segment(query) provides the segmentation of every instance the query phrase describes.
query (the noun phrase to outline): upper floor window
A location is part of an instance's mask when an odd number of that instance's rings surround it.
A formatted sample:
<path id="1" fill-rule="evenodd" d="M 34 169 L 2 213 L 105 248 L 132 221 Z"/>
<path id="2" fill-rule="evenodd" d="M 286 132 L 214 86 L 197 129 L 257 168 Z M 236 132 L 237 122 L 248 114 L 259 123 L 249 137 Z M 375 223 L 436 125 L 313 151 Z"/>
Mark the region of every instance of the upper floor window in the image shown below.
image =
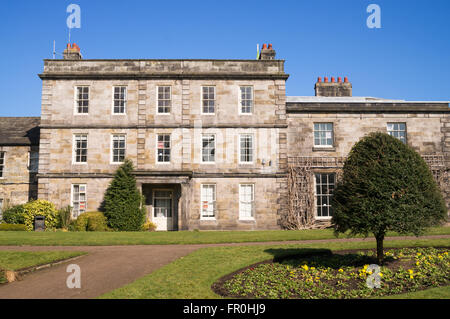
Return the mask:
<path id="1" fill-rule="evenodd" d="M 253 135 L 251 134 L 243 134 L 241 135 L 240 136 L 240 150 L 239 152 L 240 156 L 239 161 L 242 163 L 249 163 L 253 162 Z"/>
<path id="2" fill-rule="evenodd" d="M 332 210 L 331 203 L 332 193 L 334 189 L 335 183 L 335 173 L 315 173 L 315 185 L 316 189 L 315 193 L 316 201 L 316 218 L 320 219 L 327 218 L 332 218 Z"/>
<path id="3" fill-rule="evenodd" d="M 85 134 L 78 134 L 74 135 L 74 150 L 73 148 L 74 154 L 74 163 L 86 163 L 87 161 L 87 135 Z"/>
<path id="4" fill-rule="evenodd" d="M 86 114 L 88 113 L 89 105 L 89 87 L 85 86 L 79 86 L 77 87 L 76 88 L 76 113 L 79 114 Z"/>
<path id="5" fill-rule="evenodd" d="M 31 151 L 29 154 L 29 171 L 32 173 L 36 173 L 38 172 L 39 160 L 39 152 L 37 151 Z"/>
<path id="6" fill-rule="evenodd" d="M 170 134 L 159 134 L 157 137 L 157 162 L 163 163 L 166 162 L 170 162 L 170 155 L 171 149 Z"/>
<path id="7" fill-rule="evenodd" d="M 314 123 L 314 146 L 317 147 L 333 147 L 333 123 Z"/>
<path id="8" fill-rule="evenodd" d="M 127 88 L 124 86 L 118 86 L 113 88 L 114 92 L 113 95 L 113 113 L 116 114 L 124 114 L 126 113 L 127 93 Z"/>
<path id="9" fill-rule="evenodd" d="M 397 138 L 404 143 L 406 143 L 406 123 L 387 123 L 387 130 L 388 134 L 392 136 Z"/>
<path id="10" fill-rule="evenodd" d="M 211 219 L 215 218 L 216 193 L 216 185 L 214 184 L 202 184 L 201 187 L 201 218 Z"/>
<path id="11" fill-rule="evenodd" d="M 157 97 L 158 113 L 170 113 L 171 111 L 171 87 L 169 86 L 158 86 L 157 91 Z"/>
<path id="12" fill-rule="evenodd" d="M 215 162 L 215 135 L 211 134 L 207 134 L 209 135 L 203 135 L 202 138 L 202 162 Z"/>
<path id="13" fill-rule="evenodd" d="M 3 176 L 3 174 L 5 163 L 5 152 L 0 152 L 0 178 L 4 177 Z"/>
<path id="14" fill-rule="evenodd" d="M 206 86 L 202 87 L 202 113 L 207 114 L 214 114 L 215 112 L 215 87 L 213 86 Z"/>
<path id="15" fill-rule="evenodd" d="M 240 113 L 243 114 L 251 114 L 253 111 L 253 87 L 249 86 L 241 86 L 240 89 Z"/>
<path id="16" fill-rule="evenodd" d="M 122 134 L 120 135 L 113 135 L 112 138 L 112 163 L 120 163 L 124 162 L 126 154 L 126 136 Z"/>
<path id="17" fill-rule="evenodd" d="M 84 184 L 75 184 L 73 185 L 72 186 L 72 208 L 73 206 L 72 212 L 73 218 L 77 218 L 82 213 L 86 212 L 87 207 L 86 189 L 86 185 Z"/>

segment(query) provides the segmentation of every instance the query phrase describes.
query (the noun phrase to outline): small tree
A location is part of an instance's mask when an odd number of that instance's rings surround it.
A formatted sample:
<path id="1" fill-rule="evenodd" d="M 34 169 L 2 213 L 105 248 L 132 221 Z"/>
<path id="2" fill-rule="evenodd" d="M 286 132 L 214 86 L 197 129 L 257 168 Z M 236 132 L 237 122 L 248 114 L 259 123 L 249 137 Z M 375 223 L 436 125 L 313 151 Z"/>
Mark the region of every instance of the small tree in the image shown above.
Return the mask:
<path id="1" fill-rule="evenodd" d="M 350 231 L 350 235 L 361 234 L 367 236 L 370 232 L 375 236 L 377 245 L 377 258 L 380 266 L 383 262 L 384 257 L 383 248 L 383 241 L 387 231 L 393 231 L 403 234 L 413 234 L 417 236 L 423 233 L 426 227 L 437 225 L 446 219 L 447 209 L 441 193 L 428 166 L 418 153 L 408 146 L 397 139 L 385 133 L 372 133 L 362 139 L 353 146 L 344 165 L 342 179 L 338 184 L 334 192 L 332 203 L 334 210 L 332 220 L 336 234 Z"/>
<path id="2" fill-rule="evenodd" d="M 145 211 L 142 206 L 143 198 L 136 186 L 136 178 L 132 175 L 133 169 L 133 165 L 131 161 L 127 159 L 125 161 L 117 170 L 114 177 L 105 193 L 104 203 L 103 207 L 110 227 L 115 230 L 126 231 L 140 231 L 145 221 Z"/>

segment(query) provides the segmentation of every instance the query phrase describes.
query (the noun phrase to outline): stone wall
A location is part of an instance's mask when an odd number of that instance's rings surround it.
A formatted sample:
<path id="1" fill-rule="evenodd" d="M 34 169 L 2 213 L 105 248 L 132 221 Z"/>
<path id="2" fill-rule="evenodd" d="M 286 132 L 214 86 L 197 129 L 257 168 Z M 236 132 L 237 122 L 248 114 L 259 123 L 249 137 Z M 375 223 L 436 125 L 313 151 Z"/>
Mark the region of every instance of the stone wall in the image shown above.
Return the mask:
<path id="1" fill-rule="evenodd" d="M 37 181 L 34 174 L 29 172 L 29 154 L 31 150 L 37 151 L 38 147 L 32 146 L 0 146 L 0 152 L 5 152 L 5 165 L 3 171 L 3 177 L 0 178 L 0 199 L 4 199 L 3 206 L 22 204 L 27 202 L 31 199 L 37 198 Z"/>

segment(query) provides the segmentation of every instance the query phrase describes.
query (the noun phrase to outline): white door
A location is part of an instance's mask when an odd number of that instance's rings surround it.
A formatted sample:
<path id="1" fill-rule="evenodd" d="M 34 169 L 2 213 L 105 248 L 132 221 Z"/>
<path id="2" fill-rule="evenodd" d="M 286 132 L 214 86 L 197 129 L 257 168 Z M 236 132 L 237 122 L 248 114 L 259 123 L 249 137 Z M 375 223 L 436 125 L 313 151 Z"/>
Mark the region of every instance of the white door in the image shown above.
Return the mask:
<path id="1" fill-rule="evenodd" d="M 165 189 L 158 189 L 153 191 L 153 210 L 152 217 L 153 223 L 155 223 L 157 227 L 156 230 L 161 231 L 173 230 L 173 191 Z"/>

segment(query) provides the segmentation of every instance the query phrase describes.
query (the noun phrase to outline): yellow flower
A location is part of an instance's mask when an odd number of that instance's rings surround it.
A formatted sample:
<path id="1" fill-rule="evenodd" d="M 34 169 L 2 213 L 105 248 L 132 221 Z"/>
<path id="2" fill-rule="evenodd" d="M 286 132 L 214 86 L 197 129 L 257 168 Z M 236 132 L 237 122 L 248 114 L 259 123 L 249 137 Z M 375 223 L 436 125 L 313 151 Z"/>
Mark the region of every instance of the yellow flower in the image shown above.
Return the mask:
<path id="1" fill-rule="evenodd" d="M 384 275 L 380 272 L 379 275 L 381 277 Z"/>
<path id="2" fill-rule="evenodd" d="M 342 273 L 343 271 L 343 269 L 341 267 L 338 271 Z"/>
<path id="3" fill-rule="evenodd" d="M 413 270 L 411 269 L 409 269 L 408 272 L 412 275 L 413 274 Z"/>
<path id="4" fill-rule="evenodd" d="M 421 263 L 417 262 L 416 261 L 416 265 L 419 265 Z"/>
<path id="5" fill-rule="evenodd" d="M 315 267 L 310 267 L 311 270 L 315 270 Z"/>
<path id="6" fill-rule="evenodd" d="M 315 277 L 316 281 L 317 280 L 321 279 L 319 277 Z"/>
<path id="7" fill-rule="evenodd" d="M 415 277 L 411 275 L 410 274 L 410 279 L 413 279 Z"/>
<path id="8" fill-rule="evenodd" d="M 417 256 L 421 256 L 421 253 L 417 253 Z"/>
<path id="9" fill-rule="evenodd" d="M 308 266 L 307 265 L 303 265 L 302 267 L 306 272 L 308 270 Z"/>

